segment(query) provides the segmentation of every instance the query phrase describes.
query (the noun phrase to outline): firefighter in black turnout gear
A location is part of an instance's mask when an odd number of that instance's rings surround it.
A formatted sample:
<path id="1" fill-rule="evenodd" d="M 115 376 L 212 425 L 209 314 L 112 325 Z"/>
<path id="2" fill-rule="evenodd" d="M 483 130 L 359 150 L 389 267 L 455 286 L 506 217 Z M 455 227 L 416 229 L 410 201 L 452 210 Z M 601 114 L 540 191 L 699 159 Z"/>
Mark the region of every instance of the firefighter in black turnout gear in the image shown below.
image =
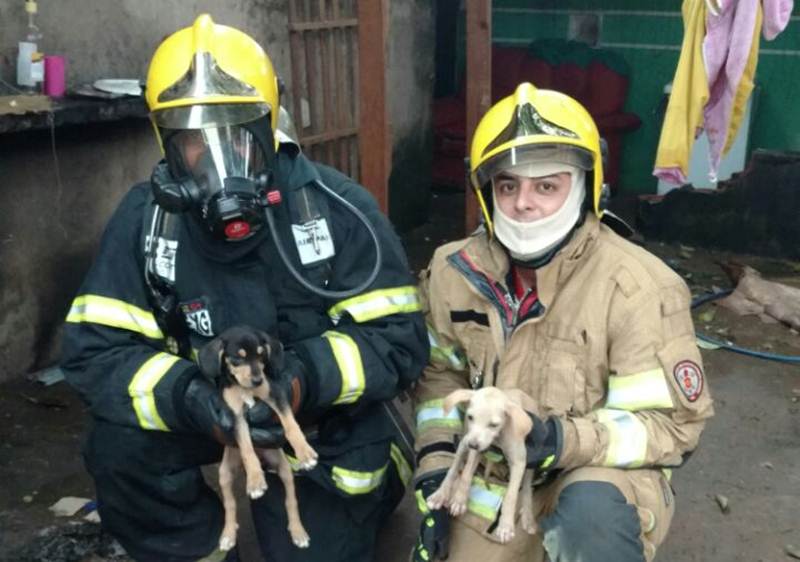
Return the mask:
<path id="1" fill-rule="evenodd" d="M 233 443 L 233 417 L 213 382 L 203 378 L 194 360 L 199 348 L 230 326 L 247 324 L 282 340 L 293 410 L 321 460 L 314 470 L 295 474 L 301 518 L 311 537 L 310 549 L 296 549 L 288 535 L 282 485 L 274 474 L 267 474 L 269 489 L 251 508 L 264 559 L 272 561 L 371 561 L 377 529 L 399 500 L 412 472 L 389 401 L 416 381 L 428 356 L 427 336 L 406 258 L 393 229 L 364 188 L 335 170 L 308 161 L 292 138 L 290 127 L 279 126 L 279 84 L 268 56 L 248 35 L 203 16 L 163 41 L 152 59 L 147 82 L 147 100 L 165 159 L 155 167 L 151 180 L 131 188 L 106 227 L 99 253 L 68 313 L 62 363 L 67 379 L 87 403 L 94 421 L 84 451 L 86 466 L 94 479 L 102 523 L 137 561 L 194 561 L 215 553 L 224 515 L 218 497 L 205 483 L 199 467 L 220 461 L 223 445 Z M 260 403 L 248 412 L 255 446 L 283 446 L 281 430 L 267 405 Z"/>

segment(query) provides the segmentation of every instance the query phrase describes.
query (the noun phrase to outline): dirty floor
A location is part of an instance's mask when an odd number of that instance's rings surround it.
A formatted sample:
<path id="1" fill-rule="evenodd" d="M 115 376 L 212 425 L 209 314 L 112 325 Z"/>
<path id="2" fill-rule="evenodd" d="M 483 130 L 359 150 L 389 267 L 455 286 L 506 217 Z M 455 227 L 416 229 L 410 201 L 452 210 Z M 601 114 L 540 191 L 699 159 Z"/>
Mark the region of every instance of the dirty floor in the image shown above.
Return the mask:
<path id="1" fill-rule="evenodd" d="M 678 562 L 781 562 L 800 557 L 800 366 L 762 360 L 720 349 L 703 351 L 709 386 L 715 399 L 716 415 L 709 423 L 696 453 L 683 469 L 674 472 L 673 484 L 677 494 L 677 510 L 668 539 L 659 552 L 656 560 Z M 92 485 L 81 464 L 80 445 L 85 425 L 84 407 L 62 382 L 49 387 L 21 378 L 0 386 L 0 561 L 56 560 L 59 555 L 48 548 L 47 536 L 71 533 L 72 545 L 92 543 L 83 553 L 64 557 L 70 560 L 123 560 L 106 538 L 98 535 L 90 524 L 67 527 L 82 518 L 56 518 L 47 508 L 63 496 L 93 497 Z M 735 259 L 759 269 L 765 277 L 800 286 L 800 266 L 796 263 L 648 242 L 646 247 L 663 258 L 686 279 L 695 294 L 730 285 L 717 263 Z M 755 317 L 741 317 L 710 303 L 694 311 L 697 330 L 721 339 L 772 353 L 800 355 L 800 335 L 779 324 L 765 324 Z M 459 226 L 452 217 L 463 217 L 461 192 L 436 192 L 433 204 L 434 220 L 404 236 L 414 271 L 424 266 L 436 246 L 457 236 Z M 382 562 L 405 562 L 419 522 L 409 493 L 380 537 L 376 559 Z M 241 532 L 242 558 L 246 562 L 259 560 L 254 543 L 246 527 Z M 727 500 L 727 510 L 721 510 L 720 501 Z"/>

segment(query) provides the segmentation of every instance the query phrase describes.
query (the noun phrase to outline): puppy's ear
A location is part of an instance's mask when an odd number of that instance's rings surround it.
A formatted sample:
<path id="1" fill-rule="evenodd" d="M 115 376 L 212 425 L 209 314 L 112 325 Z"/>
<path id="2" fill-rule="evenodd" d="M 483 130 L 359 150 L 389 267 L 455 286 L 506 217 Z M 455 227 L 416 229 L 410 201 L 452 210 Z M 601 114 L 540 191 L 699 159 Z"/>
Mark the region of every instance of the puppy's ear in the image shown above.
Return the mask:
<path id="1" fill-rule="evenodd" d="M 475 391 L 468 389 L 459 389 L 452 392 L 444 399 L 443 408 L 444 414 L 448 415 L 451 410 L 458 404 L 464 402 L 468 402 L 472 397 Z"/>
<path id="2" fill-rule="evenodd" d="M 221 375 L 222 365 L 222 360 L 224 341 L 221 337 L 217 337 L 201 348 L 198 354 L 198 365 L 202 373 L 208 378 L 213 380 Z"/>
<path id="3" fill-rule="evenodd" d="M 280 370 L 283 366 L 283 346 L 279 339 L 275 338 L 263 331 L 258 330 L 256 331 L 260 343 L 264 348 L 264 353 L 262 354 L 262 358 L 265 365 L 269 365 L 272 370 Z"/>
<path id="4" fill-rule="evenodd" d="M 506 400 L 505 411 L 507 415 L 507 423 L 503 431 L 511 431 L 515 438 L 524 440 L 533 427 L 533 423 L 530 417 L 521 406 L 510 400 Z"/>

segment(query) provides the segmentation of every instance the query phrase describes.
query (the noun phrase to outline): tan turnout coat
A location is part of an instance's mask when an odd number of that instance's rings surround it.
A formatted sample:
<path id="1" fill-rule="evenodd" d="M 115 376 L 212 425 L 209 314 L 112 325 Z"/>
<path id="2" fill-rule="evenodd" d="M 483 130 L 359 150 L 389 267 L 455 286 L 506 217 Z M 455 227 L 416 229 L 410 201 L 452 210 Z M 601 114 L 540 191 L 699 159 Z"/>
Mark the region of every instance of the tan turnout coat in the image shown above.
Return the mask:
<path id="1" fill-rule="evenodd" d="M 431 343 L 431 358 L 416 389 L 417 450 L 420 457 L 416 480 L 448 468 L 452 455 L 447 446 L 461 430 L 460 412 L 443 413 L 440 400 L 454 389 L 490 385 L 523 390 L 533 398 L 541 415 L 558 415 L 564 429 L 564 448 L 558 464 L 566 476 L 581 466 L 625 469 L 626 475 L 645 472 L 654 486 L 668 488 L 663 479 L 639 468 L 679 467 L 685 454 L 695 449 L 706 419 L 714 414 L 690 315 L 690 294 L 683 280 L 654 255 L 618 236 L 591 214 L 551 262 L 537 270 L 537 288 L 541 309 L 520 319 L 506 281 L 510 265 L 505 251 L 483 232 L 439 248 L 421 277 L 421 291 Z M 489 493 L 476 495 L 468 513 L 477 522 L 491 519 L 494 483 L 478 479 L 472 489 Z M 668 506 L 671 502 L 671 491 L 655 490 Z M 667 530 L 662 524 L 661 536 L 651 542 L 658 544 Z"/>

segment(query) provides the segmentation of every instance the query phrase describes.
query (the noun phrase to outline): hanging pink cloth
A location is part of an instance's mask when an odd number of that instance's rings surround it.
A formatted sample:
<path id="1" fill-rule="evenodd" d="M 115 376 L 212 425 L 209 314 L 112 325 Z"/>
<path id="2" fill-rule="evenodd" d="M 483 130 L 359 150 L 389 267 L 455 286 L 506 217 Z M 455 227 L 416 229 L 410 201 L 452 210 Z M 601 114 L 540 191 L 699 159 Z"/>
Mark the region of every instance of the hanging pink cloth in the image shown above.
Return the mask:
<path id="1" fill-rule="evenodd" d="M 771 40 L 787 27 L 793 7 L 793 0 L 707 0 L 715 9 L 706 10 L 706 31 L 702 46 L 703 62 L 706 69 L 709 97 L 703 109 L 703 125 L 709 141 L 710 175 L 715 182 L 719 163 L 725 152 L 729 149 L 741 123 L 747 102 L 753 87 L 761 30 L 766 40 Z M 684 183 L 688 174 L 688 162 L 681 162 L 677 168 L 656 168 L 653 174 L 665 180 L 678 183 Z"/>

